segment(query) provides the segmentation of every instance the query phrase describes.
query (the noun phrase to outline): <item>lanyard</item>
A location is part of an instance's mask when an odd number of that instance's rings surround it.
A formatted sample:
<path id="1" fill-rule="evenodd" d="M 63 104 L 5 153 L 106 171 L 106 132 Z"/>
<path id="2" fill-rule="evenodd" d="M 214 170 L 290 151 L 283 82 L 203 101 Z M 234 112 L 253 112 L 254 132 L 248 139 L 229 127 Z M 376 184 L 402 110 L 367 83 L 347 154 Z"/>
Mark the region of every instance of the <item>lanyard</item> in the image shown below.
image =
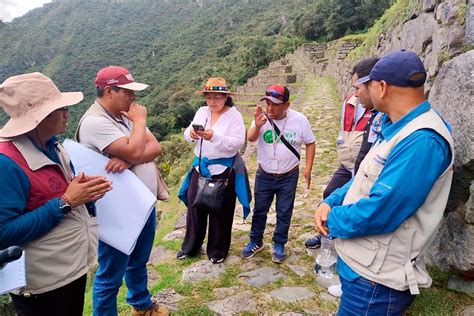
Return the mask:
<path id="1" fill-rule="evenodd" d="M 273 120 L 271 120 L 272 132 L 272 138 L 273 144 L 272 142 L 273 148 L 273 159 L 277 158 L 276 157 L 276 148 L 278 144 L 278 143 L 283 135 L 285 130 L 288 117 L 288 115 L 286 112 L 285 119 L 283 126 L 280 131 L 279 135 L 274 139 L 274 135 L 276 134 L 274 126 L 275 124 Z"/>

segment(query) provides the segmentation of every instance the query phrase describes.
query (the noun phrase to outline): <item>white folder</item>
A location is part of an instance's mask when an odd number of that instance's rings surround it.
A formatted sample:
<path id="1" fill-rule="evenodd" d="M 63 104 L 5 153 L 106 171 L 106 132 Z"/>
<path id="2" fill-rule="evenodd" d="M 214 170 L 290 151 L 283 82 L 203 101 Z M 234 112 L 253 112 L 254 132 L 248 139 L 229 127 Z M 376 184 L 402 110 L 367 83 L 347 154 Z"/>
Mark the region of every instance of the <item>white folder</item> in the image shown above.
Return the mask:
<path id="1" fill-rule="evenodd" d="M 156 203 L 156 197 L 143 183 L 135 174 L 128 170 L 119 174 L 106 173 L 105 166 L 109 159 L 104 156 L 69 139 L 66 139 L 63 144 L 70 156 L 76 173 L 83 172 L 87 175 L 104 176 L 113 182 L 112 185 L 113 189 L 107 193 L 104 197 L 96 202 L 96 210 L 99 227 L 99 239 L 105 243 L 128 255 L 132 252 L 135 246 L 137 239 Z"/>

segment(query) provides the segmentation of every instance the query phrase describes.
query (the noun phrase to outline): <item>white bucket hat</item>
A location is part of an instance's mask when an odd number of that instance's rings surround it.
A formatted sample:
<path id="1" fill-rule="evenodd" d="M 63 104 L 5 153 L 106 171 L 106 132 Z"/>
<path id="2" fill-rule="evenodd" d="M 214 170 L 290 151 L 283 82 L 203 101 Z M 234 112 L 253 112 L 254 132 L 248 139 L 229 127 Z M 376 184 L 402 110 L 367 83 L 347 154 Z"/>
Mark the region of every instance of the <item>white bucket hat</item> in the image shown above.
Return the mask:
<path id="1" fill-rule="evenodd" d="M 13 137 L 24 134 L 32 130 L 45 118 L 51 113 L 57 109 L 79 103 L 83 98 L 82 92 L 61 92 L 56 86 L 50 78 L 38 72 L 9 77 L 0 86 L 0 105 L 7 114 L 9 115 L 10 119 L 0 131 L 0 137 L 7 138 Z"/>

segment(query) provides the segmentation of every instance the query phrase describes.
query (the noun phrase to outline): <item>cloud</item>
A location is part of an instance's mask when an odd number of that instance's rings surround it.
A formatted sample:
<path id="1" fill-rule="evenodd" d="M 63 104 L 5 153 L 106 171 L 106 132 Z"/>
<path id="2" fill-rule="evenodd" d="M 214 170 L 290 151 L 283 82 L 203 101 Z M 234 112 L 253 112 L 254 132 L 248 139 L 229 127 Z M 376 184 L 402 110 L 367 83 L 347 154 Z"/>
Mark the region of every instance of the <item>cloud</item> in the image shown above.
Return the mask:
<path id="1" fill-rule="evenodd" d="M 42 6 L 43 4 L 51 2 L 53 0 L 24 0 L 20 1 L 16 0 L 1 0 L 0 9 L 0 20 L 7 22 L 11 21 L 12 19 L 23 15 L 32 9 Z"/>

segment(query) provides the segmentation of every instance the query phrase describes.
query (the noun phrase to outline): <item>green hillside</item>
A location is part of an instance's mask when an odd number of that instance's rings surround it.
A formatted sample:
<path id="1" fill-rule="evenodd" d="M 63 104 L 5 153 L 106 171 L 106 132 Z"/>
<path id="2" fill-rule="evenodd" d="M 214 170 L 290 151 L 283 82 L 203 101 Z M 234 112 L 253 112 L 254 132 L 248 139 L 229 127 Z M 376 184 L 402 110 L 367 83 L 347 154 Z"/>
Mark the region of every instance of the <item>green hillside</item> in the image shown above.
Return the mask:
<path id="1" fill-rule="evenodd" d="M 151 0 L 131 1 L 56 0 L 0 28 L 0 81 L 4 80 L 11 75 L 39 70 L 52 78 L 65 91 L 79 90 L 84 92 L 86 97 L 82 103 L 72 109 L 71 135 L 78 119 L 94 98 L 94 77 L 99 68 L 113 64 L 129 67 L 137 80 L 152 85 L 147 91 L 139 95 L 141 102 L 147 105 L 150 115 L 149 124 L 152 131 L 160 138 L 177 131 L 188 123 L 199 104 L 194 95 L 194 89 L 200 87 L 209 76 L 224 76 L 233 88 L 243 83 L 271 61 L 278 59 L 308 40 L 318 38 L 333 38 L 358 28 L 363 29 L 385 10 L 391 1 L 383 0 L 376 4 L 371 0 L 358 1 L 338 0 L 325 1 L 319 0 L 232 0 Z M 361 14 L 366 6 L 372 6 L 372 17 L 358 15 L 358 25 L 346 19 L 348 9 L 360 8 Z M 314 26 L 323 18 L 328 22 L 315 31 Z M 2 111 L 0 115 L 0 126 L 7 119 Z M 304 31 L 311 27 L 311 32 Z"/>

